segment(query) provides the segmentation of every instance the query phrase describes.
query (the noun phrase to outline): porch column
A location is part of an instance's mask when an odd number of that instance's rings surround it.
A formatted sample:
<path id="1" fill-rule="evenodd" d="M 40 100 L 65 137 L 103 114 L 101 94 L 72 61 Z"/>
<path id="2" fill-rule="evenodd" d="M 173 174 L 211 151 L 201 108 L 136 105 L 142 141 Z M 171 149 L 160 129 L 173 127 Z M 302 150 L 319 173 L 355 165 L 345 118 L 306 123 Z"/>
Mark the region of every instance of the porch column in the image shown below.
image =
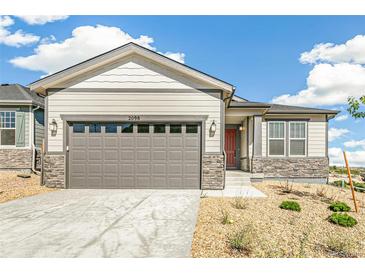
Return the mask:
<path id="1" fill-rule="evenodd" d="M 253 157 L 262 157 L 262 116 L 253 116 L 253 123 L 254 135 L 253 142 L 254 146 L 253 153 Z"/>

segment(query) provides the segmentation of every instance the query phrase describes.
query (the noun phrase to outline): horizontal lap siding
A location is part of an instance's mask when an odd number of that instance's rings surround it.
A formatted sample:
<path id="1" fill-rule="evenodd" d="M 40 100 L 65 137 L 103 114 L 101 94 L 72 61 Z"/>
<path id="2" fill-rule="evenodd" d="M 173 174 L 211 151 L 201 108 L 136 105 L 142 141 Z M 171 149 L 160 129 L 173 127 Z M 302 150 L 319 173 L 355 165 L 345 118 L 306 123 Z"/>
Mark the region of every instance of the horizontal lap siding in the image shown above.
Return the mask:
<path id="1" fill-rule="evenodd" d="M 308 156 L 313 157 L 325 157 L 326 155 L 326 132 L 327 128 L 326 126 L 326 122 L 309 122 L 308 125 Z"/>
<path id="2" fill-rule="evenodd" d="M 95 91 L 91 92 L 85 91 L 74 91 L 66 89 L 48 96 L 48 121 L 56 120 L 58 125 L 57 136 L 52 136 L 48 131 L 48 151 L 63 151 L 63 124 L 60 118 L 60 114 L 101 115 L 166 115 L 208 115 L 208 120 L 206 121 L 205 138 L 206 142 L 205 146 L 206 152 L 220 152 L 220 100 L 197 90 L 185 91 L 157 92 L 145 91 L 128 92 L 120 91 Z M 217 125 L 217 131 L 213 138 L 209 136 L 209 126 L 214 120 Z"/>

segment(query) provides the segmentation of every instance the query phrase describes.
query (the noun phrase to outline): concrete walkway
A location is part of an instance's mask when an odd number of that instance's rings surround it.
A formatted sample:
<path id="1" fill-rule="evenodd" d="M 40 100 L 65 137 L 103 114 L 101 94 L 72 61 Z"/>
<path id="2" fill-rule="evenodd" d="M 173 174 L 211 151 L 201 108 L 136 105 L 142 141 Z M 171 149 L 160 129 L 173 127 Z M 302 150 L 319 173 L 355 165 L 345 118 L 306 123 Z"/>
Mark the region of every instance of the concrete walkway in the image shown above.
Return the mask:
<path id="1" fill-rule="evenodd" d="M 190 257 L 191 244 L 199 206 L 200 190 L 62 190 L 0 204 L 0 257 Z"/>
<path id="2" fill-rule="evenodd" d="M 241 186 L 232 186 L 226 185 L 225 189 L 223 190 L 203 190 L 201 194 L 202 196 L 209 197 L 223 197 L 223 198 L 227 197 L 228 198 L 233 197 L 237 197 L 258 198 L 262 198 L 267 197 L 264 193 L 255 188 L 255 187 L 247 185 Z"/>

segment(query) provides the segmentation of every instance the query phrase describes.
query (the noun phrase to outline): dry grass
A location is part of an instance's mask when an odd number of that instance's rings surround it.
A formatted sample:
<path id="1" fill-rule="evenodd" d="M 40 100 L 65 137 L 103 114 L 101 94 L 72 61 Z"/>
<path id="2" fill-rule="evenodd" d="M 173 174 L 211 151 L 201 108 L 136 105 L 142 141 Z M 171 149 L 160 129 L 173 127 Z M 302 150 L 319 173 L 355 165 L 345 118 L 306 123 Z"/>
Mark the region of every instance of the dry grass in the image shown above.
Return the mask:
<path id="1" fill-rule="evenodd" d="M 245 209 L 234 208 L 235 198 L 206 198 L 201 200 L 198 222 L 195 231 L 192 248 L 192 257 L 365 257 L 365 209 L 361 207 L 361 212 L 357 214 L 353 212 L 353 205 L 350 190 L 327 185 L 323 186 L 304 184 L 295 184 L 289 193 L 287 193 L 287 186 L 269 182 L 253 184 L 259 189 L 269 196 L 265 198 L 250 199 Z M 330 223 L 327 219 L 332 213 L 328 208 L 330 202 L 335 199 L 345 202 L 352 207 L 352 210 L 348 213 L 357 219 L 358 224 L 351 228 L 342 227 Z M 232 235 L 237 235 L 246 225 L 250 225 L 255 232 L 255 236 L 250 238 L 250 250 L 239 251 L 231 246 Z M 284 200 L 296 200 L 302 208 L 301 212 L 297 212 L 280 209 L 279 205 Z M 222 210 L 226 211 L 234 222 L 229 225 L 222 225 Z M 356 192 L 358 200 L 365 201 L 365 193 Z"/>
<path id="2" fill-rule="evenodd" d="M 8 201 L 38 194 L 52 191 L 57 190 L 41 186 L 40 185 L 40 177 L 32 173 L 31 178 L 21 178 L 17 177 L 17 173 L 13 172 L 0 172 L 0 204 Z"/>

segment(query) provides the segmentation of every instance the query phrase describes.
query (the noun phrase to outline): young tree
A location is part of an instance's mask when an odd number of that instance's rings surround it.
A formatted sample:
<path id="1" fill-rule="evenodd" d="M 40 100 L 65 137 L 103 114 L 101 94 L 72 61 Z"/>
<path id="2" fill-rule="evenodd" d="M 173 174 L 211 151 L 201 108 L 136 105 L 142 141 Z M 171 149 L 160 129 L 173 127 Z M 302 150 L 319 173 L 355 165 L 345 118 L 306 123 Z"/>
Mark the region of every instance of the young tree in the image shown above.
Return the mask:
<path id="1" fill-rule="evenodd" d="M 364 105 L 365 107 L 365 94 L 358 99 L 351 97 L 348 98 L 348 111 L 351 115 L 353 117 L 356 119 L 359 118 L 365 118 L 365 111 L 360 110 L 361 105 Z"/>

